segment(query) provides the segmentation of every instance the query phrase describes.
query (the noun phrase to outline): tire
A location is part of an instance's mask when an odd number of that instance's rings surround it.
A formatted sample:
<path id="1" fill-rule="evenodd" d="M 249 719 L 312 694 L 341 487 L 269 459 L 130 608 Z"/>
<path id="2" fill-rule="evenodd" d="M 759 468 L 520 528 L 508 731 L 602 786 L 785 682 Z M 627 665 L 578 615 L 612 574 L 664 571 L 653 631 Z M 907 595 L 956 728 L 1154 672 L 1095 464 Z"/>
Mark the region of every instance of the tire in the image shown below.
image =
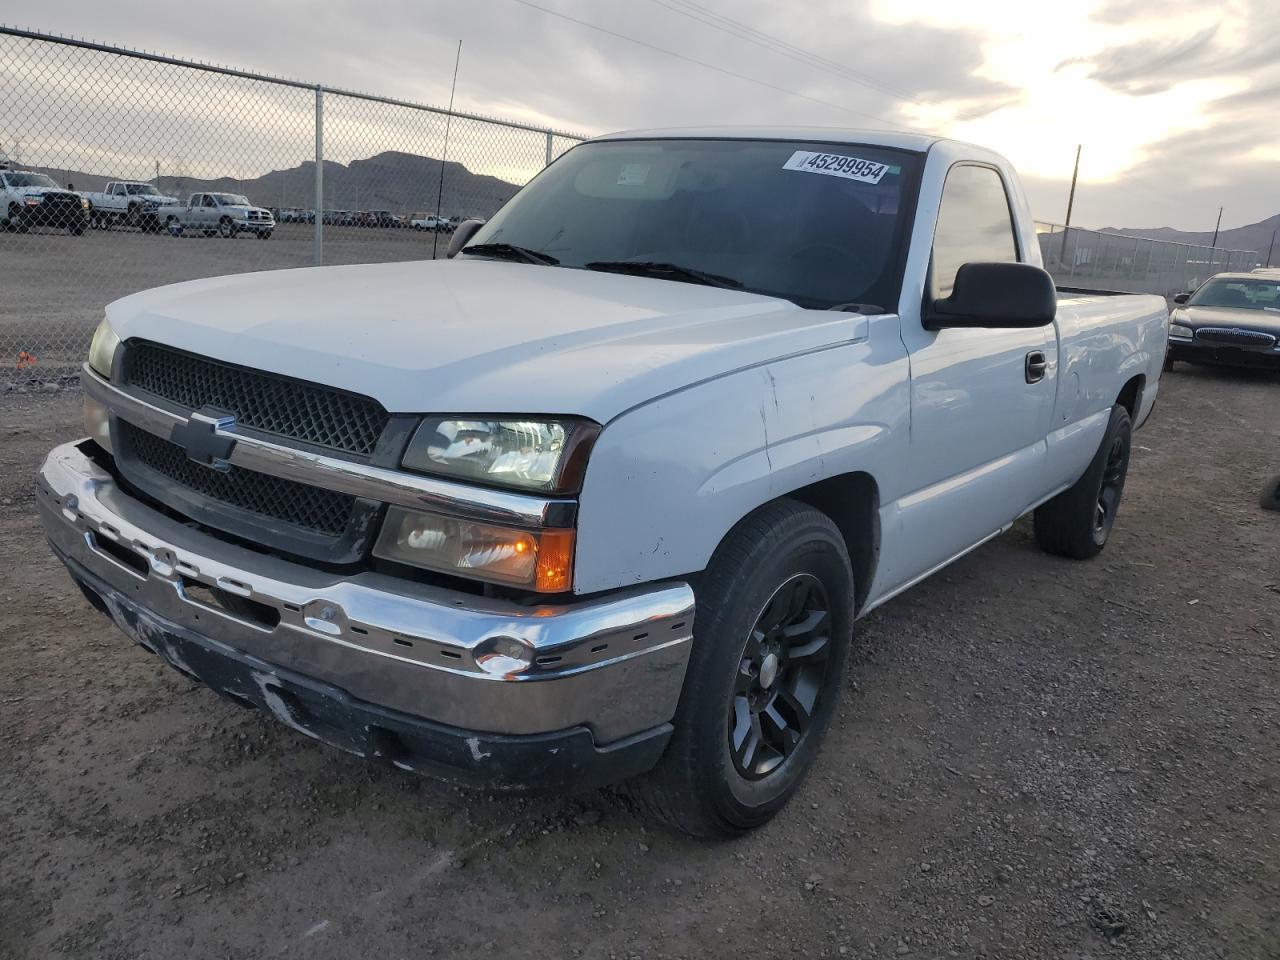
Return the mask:
<path id="1" fill-rule="evenodd" d="M 1123 406 L 1117 405 L 1112 408 L 1107 428 L 1100 446 L 1084 475 L 1071 487 L 1036 509 L 1034 515 L 1034 533 L 1039 546 L 1046 552 L 1075 559 L 1090 559 L 1102 551 L 1113 528 L 1122 497 L 1131 450 L 1132 430 L 1129 413 Z"/>
<path id="2" fill-rule="evenodd" d="M 1161 369 L 1165 372 L 1172 372 L 1175 368 L 1175 361 L 1170 353 L 1166 352 Z"/>
<path id="3" fill-rule="evenodd" d="M 738 524 L 723 541 L 698 583 L 694 639 L 671 741 L 655 769 L 628 784 L 628 792 L 646 813 L 681 831 L 698 837 L 729 837 L 759 827 L 775 815 L 796 792 L 812 764 L 832 716 L 842 684 L 852 634 L 854 586 L 848 552 L 838 528 L 825 514 L 796 501 L 780 500 L 766 506 Z M 791 633 L 816 620 L 809 633 L 799 633 L 788 653 L 776 652 L 784 629 Z"/>
<path id="4" fill-rule="evenodd" d="M 135 227 L 139 227 L 139 209 L 137 204 L 127 206 L 124 222 L 126 226 Z"/>
<path id="5" fill-rule="evenodd" d="M 230 219 L 225 217 L 219 221 L 217 231 L 218 235 L 225 239 L 234 239 L 237 232 L 235 227 Z"/>

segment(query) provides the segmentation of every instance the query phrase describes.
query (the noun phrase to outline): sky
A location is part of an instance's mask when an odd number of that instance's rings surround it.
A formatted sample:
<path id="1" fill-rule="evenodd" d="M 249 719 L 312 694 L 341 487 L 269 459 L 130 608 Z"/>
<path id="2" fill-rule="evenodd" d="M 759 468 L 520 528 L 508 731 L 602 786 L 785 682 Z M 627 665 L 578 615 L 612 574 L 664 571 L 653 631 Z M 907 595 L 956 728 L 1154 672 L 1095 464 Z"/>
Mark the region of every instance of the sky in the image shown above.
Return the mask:
<path id="1" fill-rule="evenodd" d="M 52 0 L 38 7 L 1 0 L 0 22 L 433 104 L 447 104 L 457 44 L 462 41 L 456 108 L 589 134 L 629 128 L 714 124 L 796 124 L 924 131 L 981 143 L 1007 155 L 1024 175 L 1036 219 L 1062 222 L 1076 146 L 1083 146 L 1073 222 L 1081 226 L 1158 227 L 1212 231 L 1221 204 L 1224 229 L 1280 214 L 1280 30 L 1273 29 L 1280 0 L 898 0 L 814 0 L 789 4 L 766 0 L 448 0 L 231 0 L 199 8 L 147 0 Z M 301 138 L 307 103 L 257 105 L 254 139 Z M 182 118 L 159 121 L 168 129 L 194 131 L 238 111 L 244 100 L 208 93 L 185 105 Z M 353 155 L 381 141 L 395 118 L 362 116 L 334 136 Z M 51 74 L 68 100 L 111 100 L 111 77 L 98 76 L 92 85 L 60 72 Z M 140 112 L 164 92 L 120 85 L 130 108 Z M 249 168 L 269 155 L 240 139 L 225 147 Z M 435 127 L 407 134 L 413 148 L 432 152 Z M 179 163 L 199 167 L 199 157 L 184 155 Z M 523 158 L 533 145 L 510 147 Z M 139 144 L 138 161 L 152 147 Z"/>

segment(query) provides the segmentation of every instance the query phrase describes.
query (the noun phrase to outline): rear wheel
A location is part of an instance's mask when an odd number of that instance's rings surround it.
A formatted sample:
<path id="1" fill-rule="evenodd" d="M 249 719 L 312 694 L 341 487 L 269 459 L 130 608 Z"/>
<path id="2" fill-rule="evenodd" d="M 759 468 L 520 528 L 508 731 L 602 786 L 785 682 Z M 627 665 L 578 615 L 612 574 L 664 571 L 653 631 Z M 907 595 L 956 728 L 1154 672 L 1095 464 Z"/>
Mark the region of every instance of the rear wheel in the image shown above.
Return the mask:
<path id="1" fill-rule="evenodd" d="M 1132 428 L 1129 413 L 1123 406 L 1116 405 L 1111 412 L 1106 432 L 1098 450 L 1084 475 L 1070 488 L 1036 509 L 1034 516 L 1034 531 L 1039 546 L 1048 552 L 1077 559 L 1088 559 L 1098 554 L 1105 546 L 1113 527 L 1122 497 L 1130 457 Z"/>
<path id="2" fill-rule="evenodd" d="M 799 787 L 812 764 L 835 707 L 851 642 L 854 588 L 848 553 L 839 531 L 826 515 L 796 501 L 777 501 L 743 521 L 725 538 L 698 586 L 695 635 L 672 739 L 657 768 L 631 784 L 630 792 L 649 813 L 680 830 L 696 836 L 721 837 L 741 833 L 765 823 L 782 808 Z"/>

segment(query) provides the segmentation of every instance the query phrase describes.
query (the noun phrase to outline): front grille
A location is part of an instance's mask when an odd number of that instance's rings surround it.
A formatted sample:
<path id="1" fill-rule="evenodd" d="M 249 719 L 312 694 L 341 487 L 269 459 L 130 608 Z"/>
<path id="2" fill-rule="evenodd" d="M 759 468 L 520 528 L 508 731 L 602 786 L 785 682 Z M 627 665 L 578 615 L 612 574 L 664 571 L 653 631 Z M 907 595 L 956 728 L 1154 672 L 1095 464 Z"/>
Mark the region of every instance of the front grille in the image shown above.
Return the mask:
<path id="1" fill-rule="evenodd" d="M 368 459 L 373 454 L 390 415 L 373 399 L 318 385 L 216 361 L 152 343 L 135 341 L 127 344 L 124 371 L 126 383 L 190 411 L 210 406 L 235 416 L 237 425 Z"/>
<path id="2" fill-rule="evenodd" d="M 1196 339 L 1206 342 L 1247 347 L 1267 347 L 1275 345 L 1277 339 L 1274 335 L 1262 332 L 1230 328 L 1216 328 L 1209 327 L 1197 329 L 1196 334 Z"/>
<path id="3" fill-rule="evenodd" d="M 285 522 L 308 531 L 336 537 L 348 529 L 356 499 L 349 495 L 263 474 L 233 466 L 225 473 L 191 462 L 183 448 L 123 421 L 118 422 L 124 444 L 138 463 L 179 485 L 202 496 L 266 518 Z"/>

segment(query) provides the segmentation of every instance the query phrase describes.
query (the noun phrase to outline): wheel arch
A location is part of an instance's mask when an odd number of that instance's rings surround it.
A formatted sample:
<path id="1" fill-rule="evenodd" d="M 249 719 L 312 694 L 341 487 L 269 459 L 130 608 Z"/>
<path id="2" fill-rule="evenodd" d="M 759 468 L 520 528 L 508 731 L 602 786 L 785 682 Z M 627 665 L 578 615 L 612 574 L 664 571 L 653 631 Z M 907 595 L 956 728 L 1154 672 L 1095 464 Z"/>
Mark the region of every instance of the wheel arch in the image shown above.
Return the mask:
<path id="1" fill-rule="evenodd" d="M 1146 380 L 1145 375 L 1140 374 L 1132 377 L 1123 386 L 1116 399 L 1117 404 L 1125 407 L 1131 418 L 1136 418 L 1141 402 Z"/>

